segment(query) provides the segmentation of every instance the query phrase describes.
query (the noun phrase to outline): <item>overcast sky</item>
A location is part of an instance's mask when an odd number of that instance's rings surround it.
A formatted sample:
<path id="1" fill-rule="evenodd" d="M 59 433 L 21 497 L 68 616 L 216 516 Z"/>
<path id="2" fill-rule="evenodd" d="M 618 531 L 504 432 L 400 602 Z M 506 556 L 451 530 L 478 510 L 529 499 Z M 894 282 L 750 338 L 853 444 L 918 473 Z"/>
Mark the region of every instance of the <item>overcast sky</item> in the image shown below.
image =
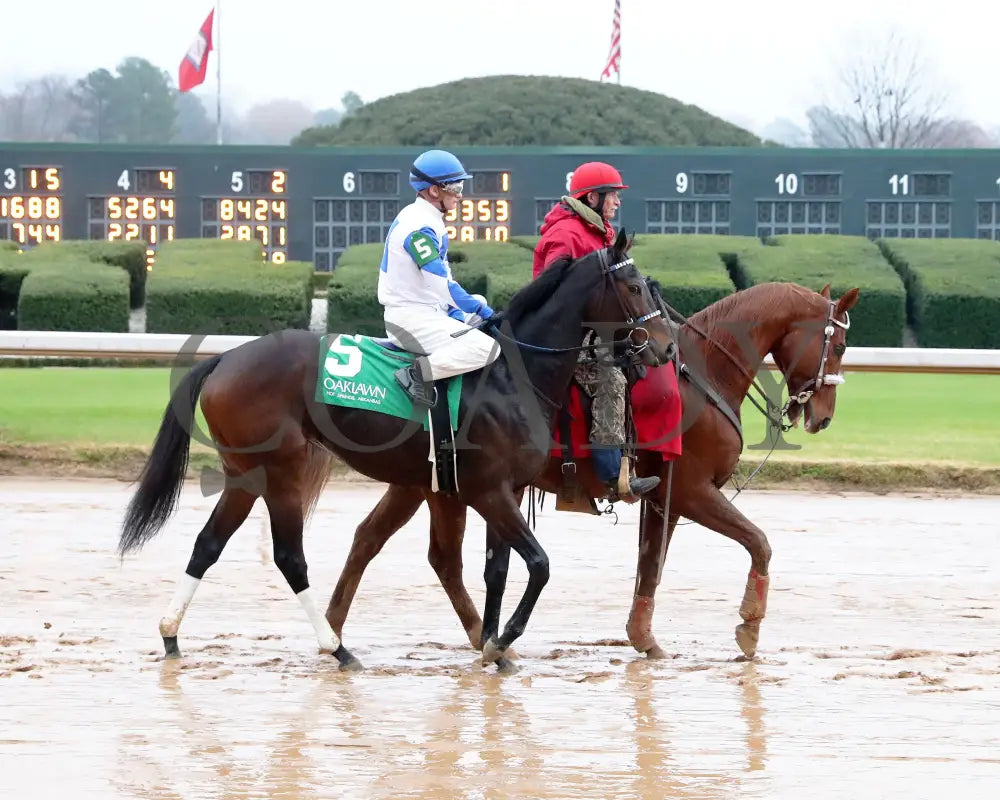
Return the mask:
<path id="1" fill-rule="evenodd" d="M 221 0 L 222 103 L 240 113 L 256 102 L 283 97 L 298 99 L 314 109 L 337 106 L 344 91 L 355 90 L 364 101 L 464 77 L 500 74 L 536 74 L 598 78 L 608 50 L 614 0 Z M 804 0 L 706 0 L 622 0 L 622 83 L 672 96 L 744 125 L 762 125 L 783 116 L 804 124 L 803 112 L 832 81 L 832 66 L 857 32 L 877 32 L 893 22 L 913 40 L 921 41 L 957 112 L 988 128 L 1000 126 L 1000 70 L 997 66 L 1000 5 L 990 0 L 951 0 L 947 3 L 909 0 L 837 0 L 812 4 Z M 0 90 L 11 90 L 19 81 L 50 72 L 78 77 L 97 67 L 113 68 L 126 55 L 142 56 L 176 76 L 178 65 L 213 3 L 209 0 L 24 0 L 10 1 L 0 11 Z M 215 107 L 215 52 L 207 82 L 197 91 Z"/>

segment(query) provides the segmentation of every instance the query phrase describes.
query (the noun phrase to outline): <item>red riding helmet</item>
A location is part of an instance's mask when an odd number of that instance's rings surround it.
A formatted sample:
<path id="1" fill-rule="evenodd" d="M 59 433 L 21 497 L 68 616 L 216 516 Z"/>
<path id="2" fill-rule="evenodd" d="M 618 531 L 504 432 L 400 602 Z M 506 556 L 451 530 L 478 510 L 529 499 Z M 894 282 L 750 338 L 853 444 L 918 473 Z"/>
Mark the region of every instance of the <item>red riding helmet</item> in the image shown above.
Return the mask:
<path id="1" fill-rule="evenodd" d="M 605 162 L 595 162 L 582 163 L 573 173 L 570 185 L 570 195 L 578 199 L 592 190 L 600 192 L 627 189 L 618 170 Z"/>

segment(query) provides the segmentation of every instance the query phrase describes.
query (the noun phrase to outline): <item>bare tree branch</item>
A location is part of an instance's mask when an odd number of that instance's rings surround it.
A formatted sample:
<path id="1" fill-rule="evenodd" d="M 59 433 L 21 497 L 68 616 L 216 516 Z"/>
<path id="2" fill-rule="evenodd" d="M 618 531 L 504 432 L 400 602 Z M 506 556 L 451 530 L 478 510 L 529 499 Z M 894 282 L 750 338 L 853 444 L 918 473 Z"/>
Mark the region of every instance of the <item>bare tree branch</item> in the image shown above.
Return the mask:
<path id="1" fill-rule="evenodd" d="M 854 39 L 850 55 L 835 68 L 835 95 L 807 111 L 814 145 L 830 147 L 868 148 L 890 147 L 895 148 L 940 147 L 942 142 L 978 140 L 977 126 L 954 119 L 948 108 L 948 95 L 935 79 L 929 62 L 916 42 L 908 40 L 896 30 L 891 30 L 882 39 L 866 42 Z"/>

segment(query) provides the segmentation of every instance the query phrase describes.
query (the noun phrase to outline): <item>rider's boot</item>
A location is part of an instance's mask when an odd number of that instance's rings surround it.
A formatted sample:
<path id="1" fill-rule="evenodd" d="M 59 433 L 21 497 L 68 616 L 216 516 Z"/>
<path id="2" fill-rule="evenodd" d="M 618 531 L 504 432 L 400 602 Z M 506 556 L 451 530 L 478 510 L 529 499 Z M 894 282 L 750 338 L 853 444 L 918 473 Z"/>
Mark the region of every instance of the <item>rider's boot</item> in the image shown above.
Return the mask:
<path id="1" fill-rule="evenodd" d="M 422 370 L 418 360 L 408 367 L 399 369 L 394 373 L 394 377 L 397 382 L 404 390 L 414 403 L 428 407 L 433 406 L 435 401 L 435 389 L 432 382 L 424 379 L 424 370 Z"/>

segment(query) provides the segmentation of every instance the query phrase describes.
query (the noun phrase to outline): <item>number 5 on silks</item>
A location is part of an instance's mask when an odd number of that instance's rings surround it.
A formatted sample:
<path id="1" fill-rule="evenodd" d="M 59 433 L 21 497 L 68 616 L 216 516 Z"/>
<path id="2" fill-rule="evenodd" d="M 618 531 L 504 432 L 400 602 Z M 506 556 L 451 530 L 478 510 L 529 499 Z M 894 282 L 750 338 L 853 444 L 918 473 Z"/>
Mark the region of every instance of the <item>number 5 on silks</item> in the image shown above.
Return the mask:
<path id="1" fill-rule="evenodd" d="M 421 267 L 433 261 L 439 257 L 439 252 L 436 244 L 430 236 L 421 232 L 417 232 L 412 234 L 409 241 L 405 244 L 407 250 L 418 266 Z"/>
<path id="2" fill-rule="evenodd" d="M 327 357 L 325 363 L 326 370 L 331 375 L 343 378 L 353 377 L 361 371 L 363 358 L 363 354 L 353 337 L 348 335 L 341 335 L 330 344 L 329 353 L 334 354 Z M 346 364 L 340 359 L 335 356 L 346 356 Z"/>

